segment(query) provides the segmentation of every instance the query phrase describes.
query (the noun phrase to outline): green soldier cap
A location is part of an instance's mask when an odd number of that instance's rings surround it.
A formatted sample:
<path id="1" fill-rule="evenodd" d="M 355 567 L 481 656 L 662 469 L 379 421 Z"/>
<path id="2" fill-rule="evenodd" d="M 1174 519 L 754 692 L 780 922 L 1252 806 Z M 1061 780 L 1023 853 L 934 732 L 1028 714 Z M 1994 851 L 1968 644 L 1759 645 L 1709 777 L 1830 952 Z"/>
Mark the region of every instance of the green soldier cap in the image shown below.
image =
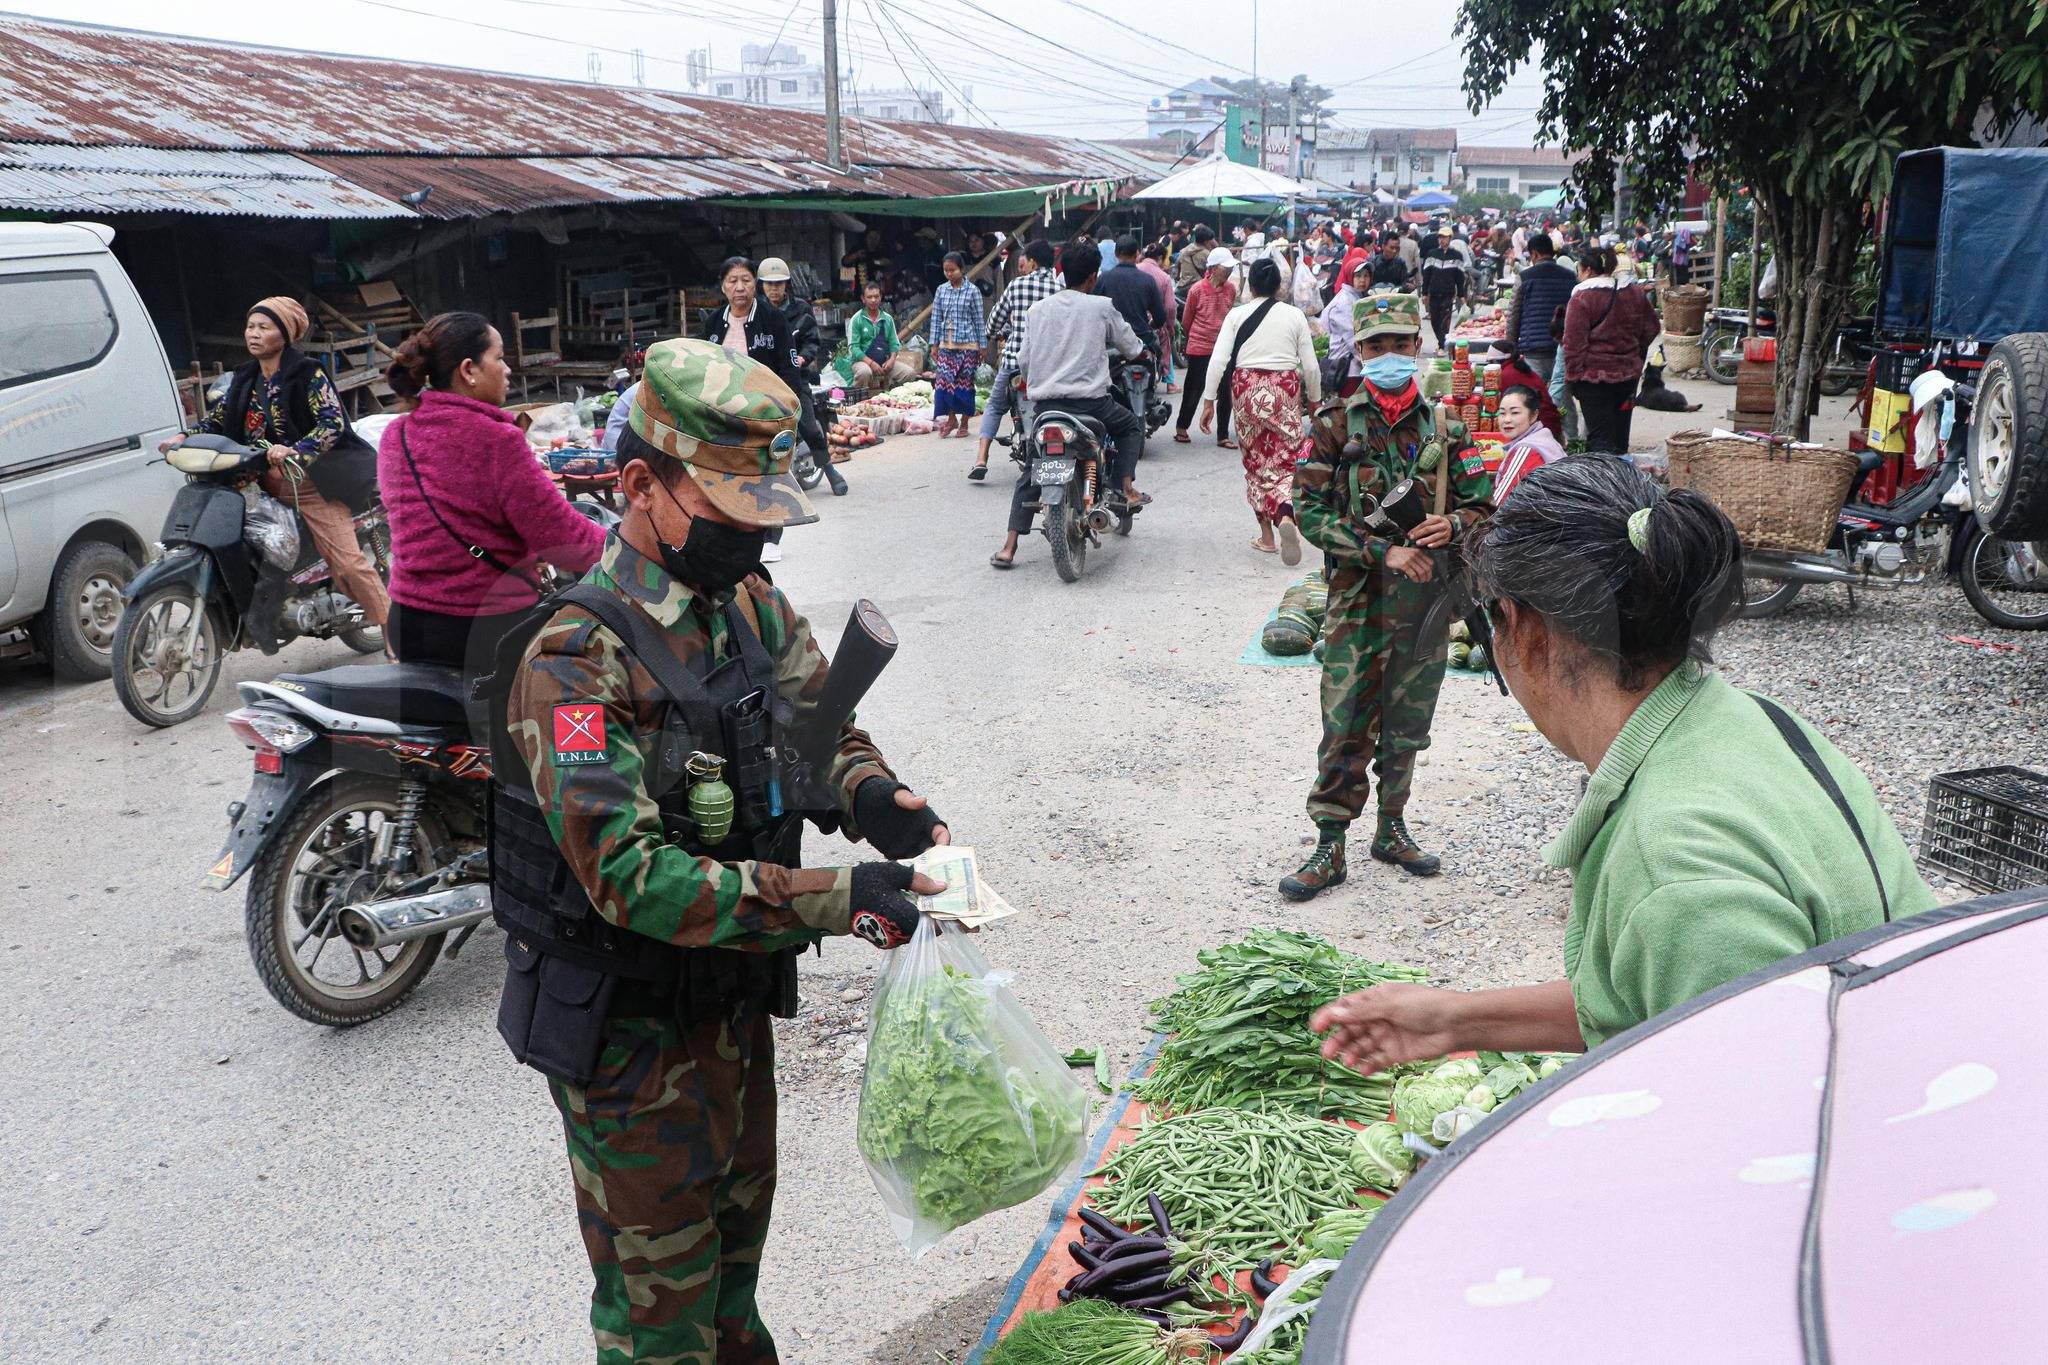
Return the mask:
<path id="1" fill-rule="evenodd" d="M 765 527 L 807 524 L 819 519 L 790 470 L 800 406 L 796 394 L 767 366 L 706 340 L 675 339 L 655 343 L 646 353 L 643 379 L 628 423 L 635 434 L 660 451 L 686 464 L 697 484 L 720 511 L 750 526 Z"/>
<path id="2" fill-rule="evenodd" d="M 1354 306 L 1354 341 L 1361 341 L 1380 334 L 1420 335 L 1420 301 L 1418 296 L 1389 289 L 1375 289 L 1357 300 Z"/>

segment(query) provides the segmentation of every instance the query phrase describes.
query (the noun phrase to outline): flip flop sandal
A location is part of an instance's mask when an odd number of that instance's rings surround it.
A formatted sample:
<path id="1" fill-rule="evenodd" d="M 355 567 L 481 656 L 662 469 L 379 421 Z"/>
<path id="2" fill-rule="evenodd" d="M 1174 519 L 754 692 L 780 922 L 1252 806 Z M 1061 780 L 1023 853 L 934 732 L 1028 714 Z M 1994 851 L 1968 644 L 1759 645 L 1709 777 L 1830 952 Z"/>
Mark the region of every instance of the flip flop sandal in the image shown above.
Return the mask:
<path id="1" fill-rule="evenodd" d="M 988 468 L 984 465 L 976 465 L 967 473 L 967 478 L 972 481 L 984 481 Z"/>
<path id="2" fill-rule="evenodd" d="M 1279 552 L 1282 563 L 1290 567 L 1298 565 L 1301 559 L 1301 545 L 1296 525 L 1292 522 L 1283 522 L 1279 529 Z"/>
<path id="3" fill-rule="evenodd" d="M 992 555 L 989 561 L 991 567 L 1000 570 L 1010 570 L 1015 567 L 1013 559 L 1005 559 L 997 555 Z"/>
<path id="4" fill-rule="evenodd" d="M 1221 438 L 1217 443 L 1220 448 L 1234 450 L 1238 448 L 1237 443 L 1228 438 Z"/>
<path id="5" fill-rule="evenodd" d="M 1277 546 L 1264 544 L 1256 541 L 1250 543 L 1251 548 L 1260 553 L 1271 554 L 1277 553 Z"/>
<path id="6" fill-rule="evenodd" d="M 1191 436 L 1185 431 L 1176 430 L 1173 435 L 1172 439 L 1174 443 L 1191 443 Z"/>

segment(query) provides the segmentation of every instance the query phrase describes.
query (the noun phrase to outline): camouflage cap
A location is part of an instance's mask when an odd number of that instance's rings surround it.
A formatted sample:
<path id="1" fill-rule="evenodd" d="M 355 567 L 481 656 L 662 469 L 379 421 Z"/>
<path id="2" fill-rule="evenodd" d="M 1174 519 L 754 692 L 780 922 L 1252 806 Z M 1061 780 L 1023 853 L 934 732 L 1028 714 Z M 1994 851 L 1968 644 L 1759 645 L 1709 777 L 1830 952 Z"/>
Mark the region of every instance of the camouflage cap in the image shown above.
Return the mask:
<path id="1" fill-rule="evenodd" d="M 1419 296 L 1387 289 L 1375 289 L 1358 299 L 1354 305 L 1354 341 L 1361 341 L 1380 334 L 1419 335 L 1421 328 Z"/>
<path id="2" fill-rule="evenodd" d="M 786 383 L 765 365 L 711 342 L 687 338 L 659 342 L 647 349 L 643 377 L 629 423 L 637 437 L 684 464 L 717 509 L 750 526 L 769 527 L 813 523 L 819 518 L 790 471 L 800 404 Z"/>

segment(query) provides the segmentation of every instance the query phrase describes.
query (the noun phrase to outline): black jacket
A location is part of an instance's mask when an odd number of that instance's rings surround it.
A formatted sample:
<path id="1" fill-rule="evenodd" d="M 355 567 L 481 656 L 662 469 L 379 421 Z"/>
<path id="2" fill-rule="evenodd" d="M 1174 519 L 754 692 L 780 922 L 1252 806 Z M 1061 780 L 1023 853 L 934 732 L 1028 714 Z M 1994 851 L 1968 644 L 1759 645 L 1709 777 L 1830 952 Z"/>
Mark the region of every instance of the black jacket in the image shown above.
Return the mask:
<path id="1" fill-rule="evenodd" d="M 1391 258 L 1376 255 L 1371 261 L 1372 283 L 1375 288 L 1384 287 L 1405 288 L 1410 284 L 1409 271 L 1405 262 L 1397 255 Z"/>
<path id="2" fill-rule="evenodd" d="M 771 305 L 762 297 L 757 297 L 746 331 L 748 343 L 746 355 L 768 366 L 793 389 L 808 382 L 798 376 L 789 319 L 784 312 Z M 703 336 L 707 340 L 721 345 L 728 331 L 730 305 L 705 312 Z"/>
<path id="3" fill-rule="evenodd" d="M 1169 325 L 1171 320 L 1159 295 L 1156 281 L 1135 265 L 1121 263 L 1099 275 L 1094 292 L 1110 300 L 1148 349 L 1157 351 L 1157 334 Z"/>
<path id="4" fill-rule="evenodd" d="M 827 352 L 818 328 L 811 301 L 797 296 L 792 289 L 786 296 L 781 310 L 789 326 L 792 352 L 796 363 L 807 379 L 816 378 Z"/>
<path id="5" fill-rule="evenodd" d="M 1448 245 L 1431 244 L 1425 251 L 1421 266 L 1422 292 L 1431 296 L 1459 295 L 1464 292 L 1465 285 L 1464 262 L 1459 253 Z"/>

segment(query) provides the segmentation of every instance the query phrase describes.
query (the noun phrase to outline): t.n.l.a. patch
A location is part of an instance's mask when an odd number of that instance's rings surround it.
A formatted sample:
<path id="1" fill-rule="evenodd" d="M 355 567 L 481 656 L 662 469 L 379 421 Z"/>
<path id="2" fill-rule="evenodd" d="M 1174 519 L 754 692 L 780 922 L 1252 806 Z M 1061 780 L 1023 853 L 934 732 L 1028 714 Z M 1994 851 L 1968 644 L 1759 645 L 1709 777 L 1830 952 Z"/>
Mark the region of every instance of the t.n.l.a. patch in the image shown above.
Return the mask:
<path id="1" fill-rule="evenodd" d="M 556 766 L 571 766 L 606 762 L 608 758 L 604 708 L 596 703 L 559 704 L 553 708 L 553 761 Z"/>

